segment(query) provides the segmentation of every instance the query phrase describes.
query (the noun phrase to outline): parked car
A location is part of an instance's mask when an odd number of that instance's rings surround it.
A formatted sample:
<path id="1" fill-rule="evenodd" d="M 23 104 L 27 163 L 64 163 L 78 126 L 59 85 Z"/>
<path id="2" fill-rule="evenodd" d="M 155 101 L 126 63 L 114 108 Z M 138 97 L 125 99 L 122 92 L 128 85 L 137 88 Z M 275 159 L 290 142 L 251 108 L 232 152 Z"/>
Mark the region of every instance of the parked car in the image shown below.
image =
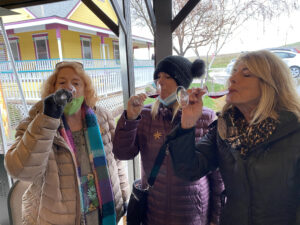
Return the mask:
<path id="1" fill-rule="evenodd" d="M 281 58 L 287 64 L 291 71 L 292 76 L 295 78 L 300 76 L 300 53 L 292 51 L 286 50 L 269 50 Z"/>
<path id="2" fill-rule="evenodd" d="M 236 58 L 234 58 L 234 60 L 233 58 L 227 66 L 226 68 L 226 72 L 229 76 L 231 73 L 231 71 L 236 60 Z"/>
<path id="3" fill-rule="evenodd" d="M 290 51 L 298 53 L 300 53 L 300 50 L 296 48 L 292 47 L 279 47 L 277 48 L 268 48 L 267 50 L 271 51 L 276 50 Z"/>
<path id="4" fill-rule="evenodd" d="M 299 51 L 298 53 L 296 48 L 273 48 L 271 49 L 266 49 L 268 50 L 280 57 L 288 66 L 290 68 L 293 79 L 294 78 L 300 77 L 300 53 Z M 227 65 L 226 69 L 226 73 L 229 74 L 230 74 L 236 59 L 232 59 L 230 63 Z"/>

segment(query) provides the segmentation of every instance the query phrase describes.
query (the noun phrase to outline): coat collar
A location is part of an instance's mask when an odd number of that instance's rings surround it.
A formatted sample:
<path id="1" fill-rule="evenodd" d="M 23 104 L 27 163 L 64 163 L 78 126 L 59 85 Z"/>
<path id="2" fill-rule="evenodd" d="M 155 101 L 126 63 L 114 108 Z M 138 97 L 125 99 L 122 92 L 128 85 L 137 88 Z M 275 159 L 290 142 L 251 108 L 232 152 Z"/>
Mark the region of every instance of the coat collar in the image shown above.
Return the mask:
<path id="1" fill-rule="evenodd" d="M 281 111 L 279 114 L 279 122 L 275 130 L 268 140 L 262 143 L 261 143 L 254 147 L 249 154 L 249 156 L 256 153 L 258 149 L 265 149 L 273 143 L 280 139 L 293 133 L 293 132 L 300 131 L 300 123 L 299 123 L 297 118 L 292 112 L 286 111 Z M 240 152 L 235 150 L 228 145 L 228 148 L 231 153 L 235 159 L 236 160 L 237 160 L 241 159 L 240 154 Z M 216 125 L 219 126 L 219 125 L 220 124 Z"/>
<path id="2" fill-rule="evenodd" d="M 291 112 L 287 111 L 283 111 L 279 113 L 279 123 L 277 127 L 273 133 L 270 137 L 268 141 L 268 143 L 274 142 L 275 141 L 294 132 L 298 130 L 300 130 L 300 123 L 298 122 L 298 118 Z"/>

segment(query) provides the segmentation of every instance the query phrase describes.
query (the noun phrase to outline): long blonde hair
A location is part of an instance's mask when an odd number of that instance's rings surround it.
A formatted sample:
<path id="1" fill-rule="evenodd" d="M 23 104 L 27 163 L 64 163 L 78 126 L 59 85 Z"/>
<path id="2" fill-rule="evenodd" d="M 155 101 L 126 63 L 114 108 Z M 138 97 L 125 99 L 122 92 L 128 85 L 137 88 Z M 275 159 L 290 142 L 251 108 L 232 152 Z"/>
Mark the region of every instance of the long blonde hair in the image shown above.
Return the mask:
<path id="1" fill-rule="evenodd" d="M 158 100 L 156 100 L 153 104 L 151 110 L 152 119 L 155 120 L 159 110 L 160 101 Z M 172 105 L 173 110 L 172 121 L 173 121 L 177 113 L 180 108 L 180 107 L 177 101 Z"/>
<path id="2" fill-rule="evenodd" d="M 99 98 L 93 85 L 91 79 L 88 75 L 84 70 L 82 65 L 80 63 L 76 62 L 62 62 L 58 64 L 57 65 L 53 73 L 48 78 L 44 83 L 41 91 L 41 95 L 42 99 L 55 92 L 55 85 L 59 71 L 63 68 L 69 67 L 70 68 L 74 69 L 74 70 L 79 77 L 83 80 L 84 84 L 84 92 L 85 103 L 90 107 L 94 107 L 99 99 Z"/>
<path id="3" fill-rule="evenodd" d="M 246 53 L 242 55 L 236 60 L 235 67 L 241 62 L 245 64 L 251 73 L 258 77 L 260 81 L 261 98 L 253 114 L 252 121 L 251 119 L 250 124 L 254 124 L 260 122 L 268 117 L 271 117 L 278 120 L 278 113 L 282 110 L 290 111 L 295 114 L 300 122 L 300 100 L 298 96 L 294 82 L 289 69 L 285 63 L 276 55 L 266 50 L 260 50 Z M 234 105 L 229 104 L 225 104 L 223 109 L 223 113 L 229 108 Z"/>

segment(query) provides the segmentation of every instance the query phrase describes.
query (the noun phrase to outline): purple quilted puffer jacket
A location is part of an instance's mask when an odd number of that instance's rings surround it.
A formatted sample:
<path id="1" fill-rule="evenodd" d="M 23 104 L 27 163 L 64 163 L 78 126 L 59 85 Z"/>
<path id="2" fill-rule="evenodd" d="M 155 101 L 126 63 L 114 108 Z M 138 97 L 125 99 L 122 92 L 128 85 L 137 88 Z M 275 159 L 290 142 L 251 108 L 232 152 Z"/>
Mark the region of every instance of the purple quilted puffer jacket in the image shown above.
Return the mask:
<path id="1" fill-rule="evenodd" d="M 220 174 L 216 171 L 194 182 L 187 182 L 175 176 L 172 166 L 170 155 L 167 154 L 161 167 L 154 185 L 150 190 L 148 200 L 147 225 L 206 225 L 210 223 L 218 224 L 221 205 L 220 200 L 220 195 L 223 190 L 223 185 Z M 172 122 L 172 110 L 161 106 L 156 120 L 152 120 L 151 111 L 151 106 L 145 106 L 137 120 L 127 120 L 124 112 L 119 121 L 115 132 L 115 136 L 113 146 L 113 150 L 115 157 L 121 160 L 126 160 L 133 159 L 139 152 L 141 155 L 141 161 L 142 181 L 144 188 L 158 152 L 165 140 L 166 135 L 172 130 L 176 124 L 180 122 L 180 111 Z M 211 109 L 204 108 L 202 117 L 198 120 L 196 133 L 197 139 L 204 135 L 208 130 L 208 126 L 213 121 L 215 114 Z"/>

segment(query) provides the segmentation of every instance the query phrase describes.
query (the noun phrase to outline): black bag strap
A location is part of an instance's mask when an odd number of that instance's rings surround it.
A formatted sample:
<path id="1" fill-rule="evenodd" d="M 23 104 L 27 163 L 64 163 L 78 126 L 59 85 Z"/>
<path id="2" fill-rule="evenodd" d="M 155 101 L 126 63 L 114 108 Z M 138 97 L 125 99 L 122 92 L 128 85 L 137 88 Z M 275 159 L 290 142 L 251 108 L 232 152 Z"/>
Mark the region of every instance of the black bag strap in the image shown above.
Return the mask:
<path id="1" fill-rule="evenodd" d="M 165 142 L 161 147 L 158 154 L 156 158 L 153 166 L 149 177 L 148 179 L 148 183 L 149 187 L 148 188 L 153 186 L 155 182 L 157 176 L 159 172 L 161 166 L 163 162 L 166 155 L 166 150 L 168 147 L 168 142 Z"/>

